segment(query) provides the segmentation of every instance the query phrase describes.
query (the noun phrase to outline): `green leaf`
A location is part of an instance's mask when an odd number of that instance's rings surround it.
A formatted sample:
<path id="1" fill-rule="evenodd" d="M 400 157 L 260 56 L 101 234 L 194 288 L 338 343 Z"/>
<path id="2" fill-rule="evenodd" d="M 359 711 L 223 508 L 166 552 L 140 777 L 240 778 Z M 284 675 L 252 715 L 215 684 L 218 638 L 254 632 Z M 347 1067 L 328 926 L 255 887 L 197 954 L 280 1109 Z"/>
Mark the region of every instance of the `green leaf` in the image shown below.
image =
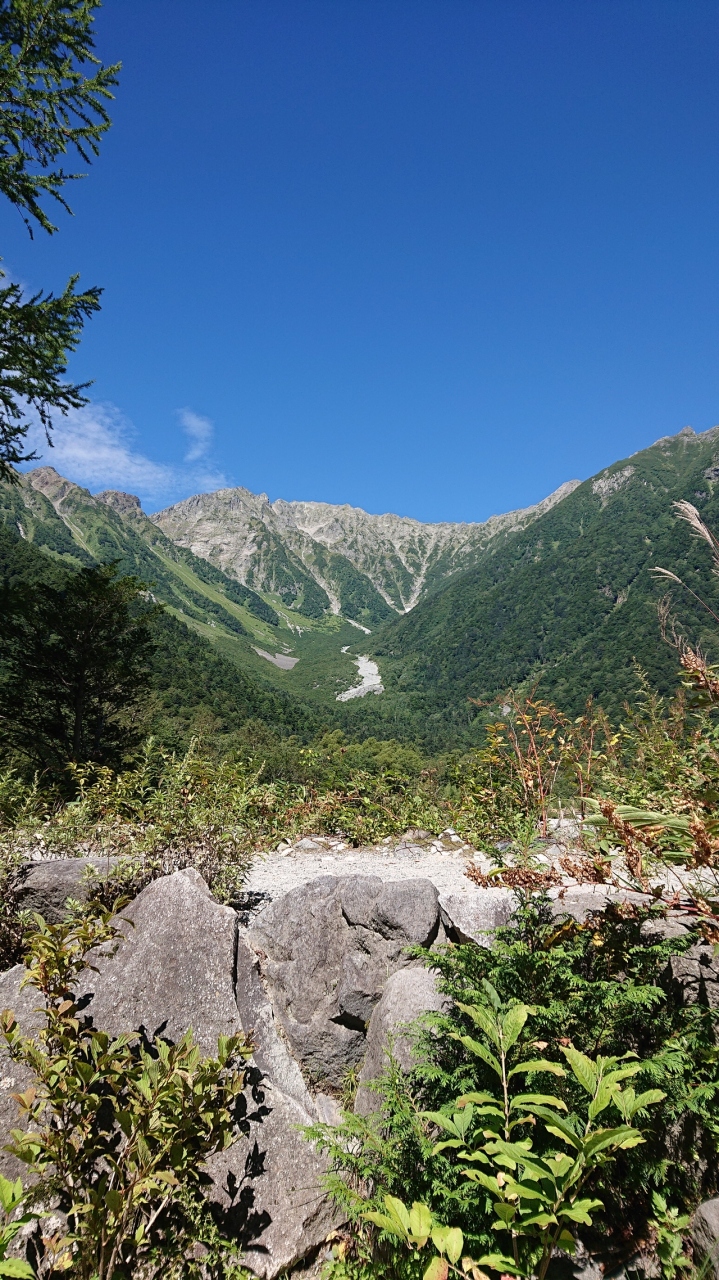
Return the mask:
<path id="1" fill-rule="evenodd" d="M 451 1118 L 440 1112 L 428 1112 L 421 1112 L 421 1118 L 429 1120 L 438 1127 L 443 1129 L 456 1137 L 463 1137 L 464 1131 L 460 1132 L 457 1126 Z"/>
<path id="2" fill-rule="evenodd" d="M 464 1239 L 463 1234 L 460 1228 L 456 1227 L 448 1229 L 447 1236 L 446 1251 L 449 1259 L 452 1264 L 456 1264 L 463 1250 Z"/>
<path id="3" fill-rule="evenodd" d="M 621 1126 L 616 1128 L 601 1130 L 594 1134 L 585 1142 L 583 1147 L 585 1158 L 590 1158 L 609 1147 L 613 1146 L 624 1149 L 624 1143 L 629 1141 L 632 1146 L 638 1144 L 630 1140 L 636 1136 L 639 1143 L 643 1141 L 641 1134 L 630 1126 Z"/>
<path id="4" fill-rule="evenodd" d="M 385 1195 L 384 1200 L 389 1214 L 396 1222 L 405 1235 L 409 1233 L 409 1226 L 410 1224 L 409 1213 L 402 1201 L 396 1197 L 389 1195 Z"/>
<path id="5" fill-rule="evenodd" d="M 543 1231 L 549 1226 L 557 1223 L 557 1219 L 553 1213 L 542 1212 L 521 1218 L 521 1226 L 523 1227 L 532 1225 L 537 1226 Z"/>
<path id="6" fill-rule="evenodd" d="M 478 1266 L 487 1266 L 501 1272 L 507 1272 L 521 1277 L 524 1274 L 522 1270 L 512 1258 L 498 1253 L 491 1253 L 480 1257 L 476 1261 Z"/>
<path id="7" fill-rule="evenodd" d="M 484 978 L 482 980 L 482 985 L 492 1005 L 498 1013 L 502 1007 L 500 998 L 495 988 L 488 979 Z"/>
<path id="8" fill-rule="evenodd" d="M 565 1121 L 549 1109 L 541 1105 L 537 1105 L 533 1108 L 534 1114 L 547 1122 L 547 1131 L 567 1142 L 576 1150 L 581 1149 L 581 1143 L 579 1138 Z"/>
<path id="9" fill-rule="evenodd" d="M 538 1199 L 546 1201 L 548 1196 L 537 1186 L 525 1181 L 519 1182 L 509 1177 L 506 1181 L 503 1189 L 507 1195 L 515 1195 L 522 1199 Z"/>
<path id="10" fill-rule="evenodd" d="M 543 1059 L 537 1059 L 518 1064 L 508 1072 L 508 1077 L 523 1073 L 528 1074 L 537 1072 L 547 1072 L 552 1074 L 557 1077 L 563 1077 L 567 1074 L 560 1064 Z"/>
<path id="11" fill-rule="evenodd" d="M 501 1044 L 500 1037 L 501 1024 L 491 1011 L 482 1006 L 470 1006 L 458 1002 L 458 1007 L 470 1017 L 480 1028 L 498 1050 Z"/>
<path id="12" fill-rule="evenodd" d="M 593 1096 L 597 1090 L 598 1074 L 595 1064 L 586 1056 L 571 1046 L 562 1047 L 562 1051 L 568 1062 L 577 1080 L 588 1093 Z"/>
<path id="13" fill-rule="evenodd" d="M 551 1106 L 563 1111 L 567 1111 L 567 1107 L 565 1103 L 552 1095 L 538 1094 L 517 1095 L 512 1101 L 510 1105 L 510 1111 L 520 1107 L 524 1108 L 531 1107 L 536 1104 Z"/>
<path id="14" fill-rule="evenodd" d="M 28 1262 L 20 1259 L 0 1259 L 0 1276 L 4 1276 L 20 1278 L 26 1280 L 35 1276 L 35 1272 Z"/>
<path id="15" fill-rule="evenodd" d="M 639 1132 L 635 1130 L 633 1136 L 627 1139 L 622 1143 L 620 1145 L 620 1149 L 627 1150 L 645 1143 L 645 1139 Z"/>
<path id="16" fill-rule="evenodd" d="M 501 1024 L 503 1045 L 505 1052 L 513 1046 L 519 1038 L 529 1015 L 529 1008 L 525 1005 L 519 1004 L 512 1007 L 504 1017 Z"/>
<path id="17" fill-rule="evenodd" d="M 387 1215 L 374 1211 L 366 1211 L 361 1215 L 363 1219 L 371 1222 L 383 1230 L 402 1239 L 406 1239 L 406 1234 L 399 1229 L 396 1222 Z"/>
<path id="18" fill-rule="evenodd" d="M 6 1214 L 10 1213 L 15 1206 L 19 1203 L 22 1198 L 22 1184 L 19 1179 L 14 1183 L 10 1181 L 0 1174 L 0 1203 Z"/>
<path id="19" fill-rule="evenodd" d="M 634 1114 L 660 1102 L 666 1097 L 666 1093 L 658 1089 L 647 1090 L 638 1095 L 634 1096 L 632 1088 L 628 1087 L 615 1100 L 618 1106 L 625 1095 L 632 1095 L 627 1098 L 627 1102 L 631 1102 L 631 1107 L 621 1108 L 626 1119 L 630 1120 Z"/>
<path id="20" fill-rule="evenodd" d="M 485 1174 L 480 1170 L 462 1170 L 463 1175 L 472 1181 L 477 1183 L 496 1196 L 499 1196 L 500 1190 L 496 1177 L 491 1177 Z"/>
<path id="21" fill-rule="evenodd" d="M 424 1273 L 423 1280 L 447 1280 L 449 1272 L 449 1266 L 447 1260 L 441 1257 L 435 1256 L 429 1264 Z"/>
<path id="22" fill-rule="evenodd" d="M 446 1254 L 452 1264 L 456 1263 L 461 1254 L 463 1247 L 463 1235 L 460 1229 L 439 1225 L 432 1228 L 432 1240 L 436 1248 L 442 1253 Z"/>
<path id="23" fill-rule="evenodd" d="M 119 1213 L 123 1205 L 123 1197 L 118 1190 L 108 1189 L 105 1194 L 105 1203 L 111 1212 L 115 1214 Z"/>
<path id="24" fill-rule="evenodd" d="M 595 1096 L 590 1103 L 588 1110 L 588 1116 L 590 1120 L 594 1120 L 610 1103 L 614 1095 L 619 1092 L 620 1088 L 618 1084 L 614 1085 L 608 1084 L 603 1080 L 599 1085 Z"/>
<path id="25" fill-rule="evenodd" d="M 414 1202 L 410 1211 L 409 1218 L 409 1226 L 411 1234 L 424 1242 L 430 1235 L 432 1224 L 432 1215 L 430 1209 L 425 1205 L 419 1202 Z"/>
<path id="26" fill-rule="evenodd" d="M 487 1144 L 486 1149 L 490 1154 L 505 1157 L 510 1161 L 522 1165 L 524 1169 L 539 1179 L 546 1177 L 547 1171 L 543 1164 L 538 1163 L 539 1157 L 535 1157 L 533 1152 L 519 1143 L 507 1142 L 501 1139 L 497 1139 Z M 500 1163 L 499 1159 L 494 1162 Z"/>
<path id="27" fill-rule="evenodd" d="M 561 1217 L 585 1225 L 592 1225 L 592 1221 L 590 1215 L 590 1211 L 594 1209 L 603 1207 L 603 1201 L 595 1199 L 584 1199 L 586 1200 L 576 1201 L 572 1206 L 562 1207 L 559 1211 Z"/>
<path id="28" fill-rule="evenodd" d="M 508 1227 L 512 1222 L 516 1215 L 517 1210 L 514 1205 L 502 1201 L 498 1201 L 494 1203 L 493 1207 L 503 1225 Z"/>
<path id="29" fill-rule="evenodd" d="M 464 1047 L 477 1056 L 493 1069 L 501 1079 L 502 1075 L 501 1067 L 495 1056 L 482 1044 L 469 1036 L 452 1033 L 451 1037 L 464 1045 Z"/>

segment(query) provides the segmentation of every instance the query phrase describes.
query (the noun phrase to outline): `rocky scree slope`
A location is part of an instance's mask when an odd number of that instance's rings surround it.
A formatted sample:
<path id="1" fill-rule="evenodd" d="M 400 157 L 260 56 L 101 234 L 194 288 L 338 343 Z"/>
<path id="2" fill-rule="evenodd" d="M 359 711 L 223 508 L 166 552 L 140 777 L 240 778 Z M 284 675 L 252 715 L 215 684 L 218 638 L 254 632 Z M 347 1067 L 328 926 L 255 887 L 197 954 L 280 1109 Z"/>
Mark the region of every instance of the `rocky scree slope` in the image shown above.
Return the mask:
<path id="1" fill-rule="evenodd" d="M 250 587 L 280 596 L 287 605 L 311 617 L 328 610 L 371 626 L 408 611 L 450 577 L 470 568 L 493 540 L 522 529 L 565 498 L 579 482 L 571 480 L 537 505 L 474 524 L 428 524 L 391 514 L 373 515 L 347 505 L 278 500 L 271 503 L 265 494 L 256 495 L 241 487 L 194 496 L 152 516 L 152 522 L 174 542 L 203 558 Z"/>

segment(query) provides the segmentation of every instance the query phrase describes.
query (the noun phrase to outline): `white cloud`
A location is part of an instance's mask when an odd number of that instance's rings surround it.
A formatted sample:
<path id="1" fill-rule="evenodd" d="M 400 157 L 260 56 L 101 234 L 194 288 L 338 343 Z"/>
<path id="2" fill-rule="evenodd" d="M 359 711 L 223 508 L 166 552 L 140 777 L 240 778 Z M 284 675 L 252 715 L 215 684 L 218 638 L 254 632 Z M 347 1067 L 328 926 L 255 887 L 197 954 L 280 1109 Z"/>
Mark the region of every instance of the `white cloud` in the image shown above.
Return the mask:
<path id="1" fill-rule="evenodd" d="M 154 461 L 134 448 L 136 431 L 117 407 L 109 403 L 92 403 L 55 420 L 53 430 L 53 447 L 49 447 L 39 423 L 29 432 L 28 441 L 39 456 L 33 466 L 50 465 L 67 478 L 95 492 L 104 489 L 120 489 L 136 494 L 149 508 L 173 501 L 198 491 L 217 488 L 227 484 L 226 478 L 209 467 L 175 466 Z M 185 464 L 197 462 L 207 453 L 211 442 L 212 423 L 185 409 L 182 414 L 183 427 L 195 442 L 186 455 Z"/>
<path id="2" fill-rule="evenodd" d="M 213 424 L 209 419 L 199 415 L 186 407 L 178 413 L 184 430 L 191 443 L 185 457 L 185 462 L 195 462 L 206 456 L 211 444 L 214 430 Z"/>

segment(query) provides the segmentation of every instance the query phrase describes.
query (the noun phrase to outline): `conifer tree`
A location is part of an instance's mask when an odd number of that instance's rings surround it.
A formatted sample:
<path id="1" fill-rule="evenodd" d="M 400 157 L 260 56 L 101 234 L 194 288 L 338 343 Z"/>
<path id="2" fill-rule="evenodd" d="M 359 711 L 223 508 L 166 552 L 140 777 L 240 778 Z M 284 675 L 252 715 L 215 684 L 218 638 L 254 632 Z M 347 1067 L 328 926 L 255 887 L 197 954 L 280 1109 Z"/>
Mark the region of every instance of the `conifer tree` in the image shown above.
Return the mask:
<path id="1" fill-rule="evenodd" d="M 59 587 L 47 584 L 7 586 L 0 595 L 0 733 L 6 746 L 39 769 L 59 777 L 69 764 L 91 763 L 120 767 L 141 736 L 140 702 L 150 682 L 149 662 L 155 646 L 150 623 L 157 612 L 137 579 L 119 576 L 114 565 L 100 565 L 80 570 Z"/>
<path id="2" fill-rule="evenodd" d="M 104 67 L 95 54 L 92 27 L 99 0 L 0 0 L 0 191 L 19 212 L 32 236 L 35 225 L 52 235 L 57 229 L 47 211 L 52 202 L 71 213 L 64 191 L 66 184 L 82 176 L 62 167 L 68 153 L 90 164 L 110 123 L 108 109 L 120 64 Z M 15 465 L 36 458 L 25 443 L 32 409 L 43 427 L 50 444 L 54 413 L 64 414 L 87 403 L 87 383 L 73 384 L 64 381 L 68 356 L 77 347 L 85 320 L 100 308 L 100 288 L 77 291 L 78 275 L 72 277 L 60 295 L 38 293 L 25 300 L 21 287 L 0 273 L 0 317 L 0 480 L 16 481 Z"/>

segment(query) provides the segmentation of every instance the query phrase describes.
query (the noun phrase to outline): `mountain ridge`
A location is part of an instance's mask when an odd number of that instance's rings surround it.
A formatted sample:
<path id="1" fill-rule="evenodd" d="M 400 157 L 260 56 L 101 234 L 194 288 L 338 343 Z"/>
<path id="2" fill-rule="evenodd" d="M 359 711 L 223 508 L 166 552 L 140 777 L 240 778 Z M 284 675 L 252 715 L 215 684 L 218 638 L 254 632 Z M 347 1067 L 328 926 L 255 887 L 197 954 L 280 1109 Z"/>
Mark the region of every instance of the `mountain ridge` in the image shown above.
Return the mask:
<path id="1" fill-rule="evenodd" d="M 535 688 L 569 715 L 580 716 L 587 698 L 594 698 L 614 720 L 642 689 L 643 672 L 650 688 L 666 695 L 676 688 L 678 657 L 661 636 L 656 606 L 667 589 L 667 580 L 657 581 L 650 571 L 657 567 L 669 568 L 719 614 L 719 590 L 706 547 L 675 514 L 673 502 L 689 500 L 712 530 L 719 530 L 719 426 L 698 434 L 687 428 L 603 469 L 481 562 L 405 615 L 389 622 L 366 646 L 379 665 L 385 692 L 362 712 L 379 728 L 383 719 L 436 746 L 473 738 L 472 721 L 480 728 L 483 714 L 471 700 L 488 707 L 504 690 Z M 674 605 L 681 630 L 713 660 L 719 659 L 719 633 L 707 611 L 674 584 Z"/>
<path id="2" fill-rule="evenodd" d="M 281 596 L 289 607 L 307 612 L 307 594 L 314 607 L 377 625 L 394 615 L 406 613 L 447 579 L 471 567 L 493 539 L 521 529 L 569 495 L 580 482 L 567 481 L 540 503 L 478 522 L 423 522 L 390 513 L 374 515 L 347 504 L 278 500 L 238 487 L 194 495 L 149 517 L 172 540 L 252 588 Z"/>

